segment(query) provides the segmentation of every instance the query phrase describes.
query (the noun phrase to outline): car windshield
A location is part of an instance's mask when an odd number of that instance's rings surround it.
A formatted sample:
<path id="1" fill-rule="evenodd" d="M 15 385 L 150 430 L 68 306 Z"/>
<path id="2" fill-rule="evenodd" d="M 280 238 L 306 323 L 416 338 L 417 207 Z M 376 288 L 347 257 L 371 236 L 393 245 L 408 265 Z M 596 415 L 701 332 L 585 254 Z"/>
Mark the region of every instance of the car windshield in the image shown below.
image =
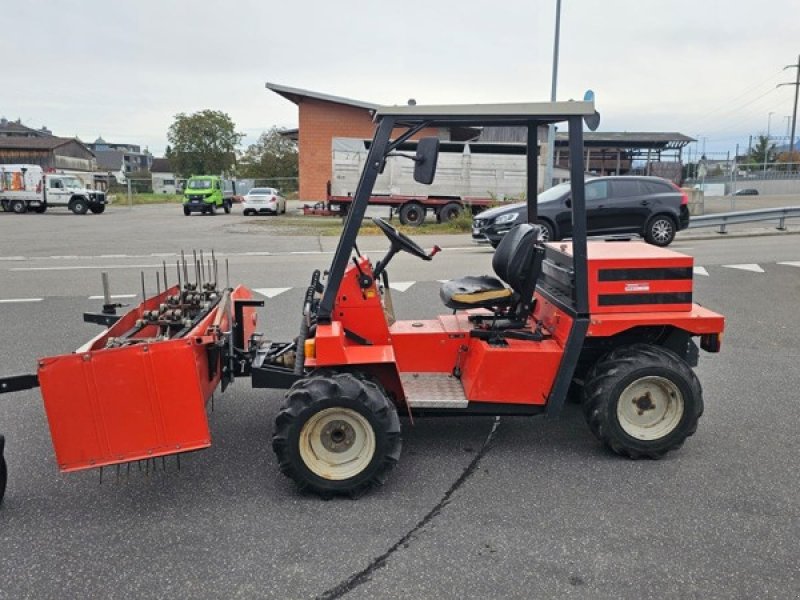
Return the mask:
<path id="1" fill-rule="evenodd" d="M 193 179 L 188 182 L 187 187 L 190 189 L 211 189 L 212 185 L 212 181 L 207 179 Z"/>
<path id="2" fill-rule="evenodd" d="M 562 197 L 562 196 L 570 191 L 570 182 L 565 182 L 548 189 L 538 195 L 537 202 L 539 203 L 551 201 Z"/>
<path id="3" fill-rule="evenodd" d="M 64 187 L 68 189 L 79 189 L 83 187 L 81 181 L 76 178 L 72 177 L 64 177 L 62 179 Z"/>
<path id="4" fill-rule="evenodd" d="M 275 193 L 271 189 L 267 188 L 254 188 L 250 190 L 249 195 L 267 195 Z"/>

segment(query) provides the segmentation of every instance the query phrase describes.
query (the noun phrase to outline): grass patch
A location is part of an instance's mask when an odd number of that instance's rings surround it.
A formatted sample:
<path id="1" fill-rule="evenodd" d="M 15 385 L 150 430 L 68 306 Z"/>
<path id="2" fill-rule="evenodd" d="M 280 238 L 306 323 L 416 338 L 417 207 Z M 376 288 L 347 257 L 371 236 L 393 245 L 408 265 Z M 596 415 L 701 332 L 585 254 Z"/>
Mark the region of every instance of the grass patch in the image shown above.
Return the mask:
<path id="1" fill-rule="evenodd" d="M 341 235 L 344 223 L 342 219 L 338 217 L 304 216 L 280 216 L 272 217 L 249 219 L 244 222 L 265 227 L 274 226 L 276 234 L 337 236 Z M 390 223 L 400 231 L 410 236 L 441 234 L 458 234 L 471 232 L 472 218 L 470 213 L 465 213 L 447 223 L 437 223 L 431 220 L 417 227 L 400 225 L 398 218 L 394 218 Z M 383 235 L 382 231 L 367 218 L 363 221 L 358 235 Z"/>
<path id="2" fill-rule="evenodd" d="M 179 204 L 183 202 L 183 195 L 145 193 L 132 194 L 130 203 L 135 205 L 156 204 Z M 127 206 L 129 202 L 127 194 L 123 193 L 109 195 L 112 200 L 112 204 L 116 205 Z"/>

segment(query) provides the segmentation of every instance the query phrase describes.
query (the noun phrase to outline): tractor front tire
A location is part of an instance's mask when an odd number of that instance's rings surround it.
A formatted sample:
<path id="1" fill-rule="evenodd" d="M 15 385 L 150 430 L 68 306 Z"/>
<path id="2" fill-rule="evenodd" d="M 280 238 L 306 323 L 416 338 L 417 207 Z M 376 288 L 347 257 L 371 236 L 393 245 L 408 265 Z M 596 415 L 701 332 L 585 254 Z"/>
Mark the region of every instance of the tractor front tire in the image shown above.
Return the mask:
<path id="1" fill-rule="evenodd" d="M 386 395 L 376 384 L 347 373 L 324 374 L 310 376 L 294 384 L 287 393 L 284 404 L 276 418 L 272 444 L 282 472 L 295 481 L 300 490 L 314 493 L 326 498 L 336 495 L 349 495 L 354 497 L 384 482 L 388 473 L 399 459 L 401 448 L 400 422 L 395 407 Z"/>
<path id="2" fill-rule="evenodd" d="M 94 214 L 102 214 L 105 210 L 106 207 L 105 204 L 94 204 L 90 205 L 89 210 Z"/>
<path id="3" fill-rule="evenodd" d="M 634 459 L 645 458 L 658 459 L 671 450 L 680 448 L 688 437 L 694 434 L 704 407 L 701 385 L 690 366 L 670 350 L 649 344 L 634 344 L 614 350 L 595 365 L 586 378 L 584 392 L 584 413 L 592 433 L 615 453 Z"/>

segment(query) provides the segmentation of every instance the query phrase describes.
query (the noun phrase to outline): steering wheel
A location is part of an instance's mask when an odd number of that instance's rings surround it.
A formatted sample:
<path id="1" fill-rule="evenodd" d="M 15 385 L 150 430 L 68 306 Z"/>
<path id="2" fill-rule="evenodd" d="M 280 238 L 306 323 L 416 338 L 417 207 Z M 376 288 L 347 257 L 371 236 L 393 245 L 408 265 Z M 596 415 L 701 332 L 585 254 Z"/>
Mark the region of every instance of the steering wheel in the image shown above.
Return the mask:
<path id="1" fill-rule="evenodd" d="M 380 228 L 390 241 L 392 243 L 392 247 L 402 250 L 420 258 L 428 261 L 432 260 L 432 256 L 427 254 L 419 245 L 410 238 L 382 219 L 377 217 L 373 217 L 372 221 L 376 226 Z"/>

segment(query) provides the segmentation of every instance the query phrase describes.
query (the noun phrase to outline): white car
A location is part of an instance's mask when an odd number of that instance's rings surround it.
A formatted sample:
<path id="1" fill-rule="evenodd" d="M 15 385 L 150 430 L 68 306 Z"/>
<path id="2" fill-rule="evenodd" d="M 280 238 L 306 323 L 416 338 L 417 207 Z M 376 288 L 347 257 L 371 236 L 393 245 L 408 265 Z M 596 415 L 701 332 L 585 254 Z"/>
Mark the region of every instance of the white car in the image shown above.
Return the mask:
<path id="1" fill-rule="evenodd" d="M 275 188 L 258 187 L 250 190 L 243 198 L 242 206 L 244 215 L 264 213 L 277 214 L 281 214 L 286 212 L 286 201 Z"/>

